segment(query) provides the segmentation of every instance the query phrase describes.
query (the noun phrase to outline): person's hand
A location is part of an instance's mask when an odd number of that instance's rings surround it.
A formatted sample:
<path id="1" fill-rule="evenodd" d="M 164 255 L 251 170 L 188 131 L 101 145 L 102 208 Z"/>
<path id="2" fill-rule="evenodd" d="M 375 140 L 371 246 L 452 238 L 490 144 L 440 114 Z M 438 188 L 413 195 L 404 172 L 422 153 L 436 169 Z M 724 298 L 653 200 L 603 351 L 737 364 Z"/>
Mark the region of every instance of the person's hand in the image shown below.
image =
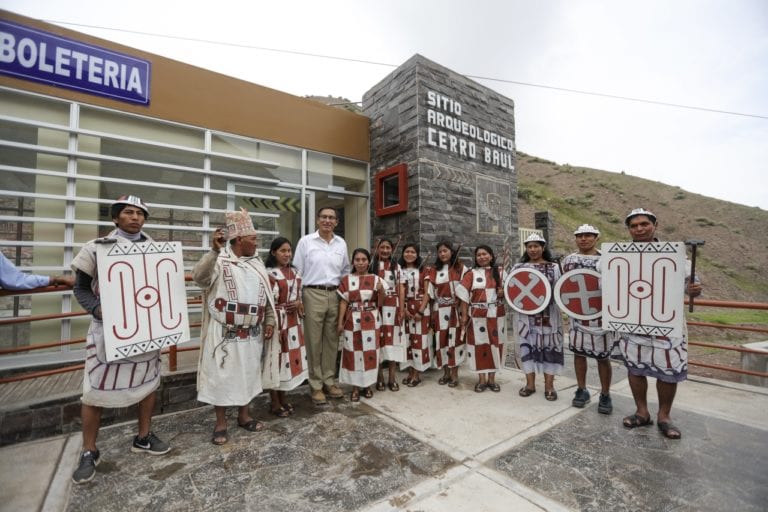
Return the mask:
<path id="1" fill-rule="evenodd" d="M 67 286 L 72 287 L 74 284 L 74 276 L 55 276 L 50 279 L 50 284 L 54 286 Z"/>
<path id="2" fill-rule="evenodd" d="M 303 302 L 299 301 L 296 301 L 296 310 L 300 318 L 304 318 L 305 314 L 304 309 Z"/>
<path id="3" fill-rule="evenodd" d="M 344 328 L 343 324 L 339 323 L 337 326 L 337 334 L 340 335 L 344 332 Z"/>
<path id="4" fill-rule="evenodd" d="M 686 293 L 688 296 L 695 297 L 699 296 L 702 292 L 703 286 L 699 283 L 689 283 L 687 288 Z"/>
<path id="5" fill-rule="evenodd" d="M 266 338 L 270 338 L 273 336 L 274 332 L 274 326 L 270 325 L 267 325 L 265 328 L 265 336 Z"/>
<path id="6" fill-rule="evenodd" d="M 225 246 L 226 242 L 227 230 L 221 227 L 216 229 L 213 236 L 212 243 L 212 249 L 217 252 L 218 252 Z"/>

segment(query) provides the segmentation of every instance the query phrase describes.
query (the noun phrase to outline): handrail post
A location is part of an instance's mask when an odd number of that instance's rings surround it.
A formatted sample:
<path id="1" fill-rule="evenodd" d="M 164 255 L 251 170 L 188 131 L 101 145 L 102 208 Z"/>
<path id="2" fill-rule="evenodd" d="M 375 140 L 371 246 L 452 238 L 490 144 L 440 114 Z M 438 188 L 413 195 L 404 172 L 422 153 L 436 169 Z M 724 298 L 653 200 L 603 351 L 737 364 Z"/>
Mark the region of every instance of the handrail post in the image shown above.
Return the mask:
<path id="1" fill-rule="evenodd" d="M 177 346 L 172 344 L 169 348 L 169 372 L 176 372 L 178 364 L 177 359 Z"/>

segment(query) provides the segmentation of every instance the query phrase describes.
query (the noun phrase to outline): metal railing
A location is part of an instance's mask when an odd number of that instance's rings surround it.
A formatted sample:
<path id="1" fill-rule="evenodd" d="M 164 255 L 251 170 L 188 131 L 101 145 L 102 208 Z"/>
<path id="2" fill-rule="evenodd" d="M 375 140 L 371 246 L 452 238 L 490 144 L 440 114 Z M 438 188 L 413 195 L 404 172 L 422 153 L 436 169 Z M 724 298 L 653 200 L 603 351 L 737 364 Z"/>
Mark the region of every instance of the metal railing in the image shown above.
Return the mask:
<path id="1" fill-rule="evenodd" d="M 53 375 L 83 369 L 84 365 L 79 364 L 46 370 L 27 372 L 21 374 L 0 378 L 1 384 Z M 78 338 L 25 346 L 0 349 L 0 357 L 13 354 L 77 344 L 86 342 L 84 338 Z M 86 312 L 64 313 L 23 316 L 0 320 L 0 326 L 31 322 L 89 316 Z M 699 307 L 713 307 L 758 310 L 768 311 L 768 303 L 760 303 L 696 299 L 695 304 Z M 688 365 L 757 377 L 768 378 L 768 372 L 750 370 L 689 359 Z M 739 346 L 695 341 L 688 340 L 688 345 L 707 348 L 768 356 L 768 351 Z M 688 325 L 716 329 L 754 332 L 768 334 L 768 327 L 759 327 L 721 324 L 695 321 L 687 321 Z M 49 286 L 30 290 L 20 291 L 0 290 L 0 297 L 66 291 L 72 288 L 64 286 Z M 199 346 L 180 347 L 172 346 L 162 351 L 168 355 L 169 370 L 173 372 L 178 371 L 178 352 L 199 350 Z M 203 302 L 198 298 L 190 298 L 187 305 L 199 305 Z M 189 327 L 200 327 L 200 323 L 191 323 Z M 186 276 L 185 281 L 191 281 L 191 276 Z"/>

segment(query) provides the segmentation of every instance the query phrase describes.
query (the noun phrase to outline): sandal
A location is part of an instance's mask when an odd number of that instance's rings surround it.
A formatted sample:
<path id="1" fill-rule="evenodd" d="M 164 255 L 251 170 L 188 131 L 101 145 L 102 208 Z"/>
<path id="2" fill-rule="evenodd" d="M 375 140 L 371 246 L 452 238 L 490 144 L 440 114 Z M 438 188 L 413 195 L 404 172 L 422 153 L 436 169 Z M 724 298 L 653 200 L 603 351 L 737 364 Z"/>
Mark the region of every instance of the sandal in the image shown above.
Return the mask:
<path id="1" fill-rule="evenodd" d="M 409 384 L 406 385 L 409 387 L 414 387 L 418 386 L 421 382 L 421 379 L 412 379 Z"/>
<path id="2" fill-rule="evenodd" d="M 558 397 L 557 392 L 553 389 L 551 390 L 545 390 L 545 396 L 546 400 L 551 401 L 556 401 Z"/>
<path id="3" fill-rule="evenodd" d="M 226 427 L 225 429 L 217 431 L 218 430 L 214 430 L 211 441 L 215 445 L 220 446 L 226 444 L 228 441 L 228 435 Z"/>
<path id="4" fill-rule="evenodd" d="M 284 409 L 290 413 L 288 414 L 293 414 L 295 410 L 295 408 L 292 404 L 286 403 L 284 404 L 283 405 L 283 409 Z"/>
<path id="5" fill-rule="evenodd" d="M 399 391 L 399 385 L 394 381 L 390 382 L 389 382 L 388 386 L 390 390 L 394 392 Z"/>
<path id="6" fill-rule="evenodd" d="M 382 381 L 378 381 L 376 385 L 376 389 L 379 391 L 384 391 L 386 388 L 386 386 L 384 382 Z"/>
<path id="7" fill-rule="evenodd" d="M 483 392 L 487 388 L 487 384 L 478 382 L 475 386 L 474 389 L 475 392 L 479 393 Z"/>
<path id="8" fill-rule="evenodd" d="M 407 385 L 405 386 L 410 386 L 413 381 L 413 379 L 409 376 L 407 377 L 406 377 L 402 380 L 402 384 Z"/>
<path id="9" fill-rule="evenodd" d="M 524 387 L 519 390 L 519 395 L 523 397 L 528 397 L 535 393 L 536 391 L 535 389 L 531 389 L 526 387 Z"/>
<path id="10" fill-rule="evenodd" d="M 459 383 L 458 380 L 450 380 L 448 383 L 448 387 L 454 388 L 458 386 Z"/>
<path id="11" fill-rule="evenodd" d="M 652 425 L 653 421 L 650 416 L 646 417 L 643 417 L 635 413 L 623 419 L 623 427 L 630 429 Z M 661 426 L 658 428 L 663 431 Z"/>
<path id="12" fill-rule="evenodd" d="M 358 402 L 360 401 L 360 397 L 359 390 L 355 390 L 351 392 L 350 397 L 350 401 L 353 402 Z"/>
<path id="13" fill-rule="evenodd" d="M 500 392 L 501 389 L 499 384 L 498 384 L 494 382 L 492 383 L 488 383 L 487 387 L 492 391 L 495 392 Z"/>
<path id="14" fill-rule="evenodd" d="M 439 385 L 443 385 L 448 384 L 451 380 L 449 375 L 444 375 L 438 379 L 438 383 Z"/>
<path id="15" fill-rule="evenodd" d="M 251 420 L 243 424 L 238 422 L 238 426 L 250 432 L 256 432 L 260 431 L 264 428 L 264 424 L 256 420 Z"/>
<path id="16" fill-rule="evenodd" d="M 369 387 L 367 387 L 364 392 L 363 396 L 367 399 L 368 399 L 372 398 L 374 394 L 372 389 Z"/>
<path id="17" fill-rule="evenodd" d="M 657 424 L 657 427 L 666 438 L 674 440 L 679 440 L 682 436 L 680 429 L 673 424 L 669 421 L 662 422 L 660 420 Z"/>
<path id="18" fill-rule="evenodd" d="M 291 412 L 285 408 L 281 407 L 280 409 L 274 410 L 270 409 L 270 413 L 280 418 L 284 418 L 290 416 Z"/>

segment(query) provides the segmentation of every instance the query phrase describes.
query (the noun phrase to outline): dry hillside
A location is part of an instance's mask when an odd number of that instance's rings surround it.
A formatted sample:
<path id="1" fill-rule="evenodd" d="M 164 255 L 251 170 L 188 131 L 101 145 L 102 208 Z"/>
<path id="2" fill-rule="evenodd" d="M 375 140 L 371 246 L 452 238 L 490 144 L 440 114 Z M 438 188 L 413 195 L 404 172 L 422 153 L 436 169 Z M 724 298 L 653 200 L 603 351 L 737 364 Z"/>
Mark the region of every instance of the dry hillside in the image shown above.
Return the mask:
<path id="1" fill-rule="evenodd" d="M 756 207 L 749 207 L 688 192 L 680 188 L 624 174 L 559 164 L 518 152 L 519 192 L 519 222 L 521 227 L 534 227 L 534 212 L 547 210 L 553 215 L 556 228 L 555 252 L 561 254 L 574 251 L 572 231 L 581 223 L 591 223 L 600 229 L 602 241 L 626 240 L 627 235 L 623 221 L 628 211 L 639 206 L 648 209 L 659 215 L 659 237 L 668 241 L 705 240 L 705 245 L 697 250 L 697 272 L 706 286 L 706 299 L 768 302 L 768 212 Z"/>

